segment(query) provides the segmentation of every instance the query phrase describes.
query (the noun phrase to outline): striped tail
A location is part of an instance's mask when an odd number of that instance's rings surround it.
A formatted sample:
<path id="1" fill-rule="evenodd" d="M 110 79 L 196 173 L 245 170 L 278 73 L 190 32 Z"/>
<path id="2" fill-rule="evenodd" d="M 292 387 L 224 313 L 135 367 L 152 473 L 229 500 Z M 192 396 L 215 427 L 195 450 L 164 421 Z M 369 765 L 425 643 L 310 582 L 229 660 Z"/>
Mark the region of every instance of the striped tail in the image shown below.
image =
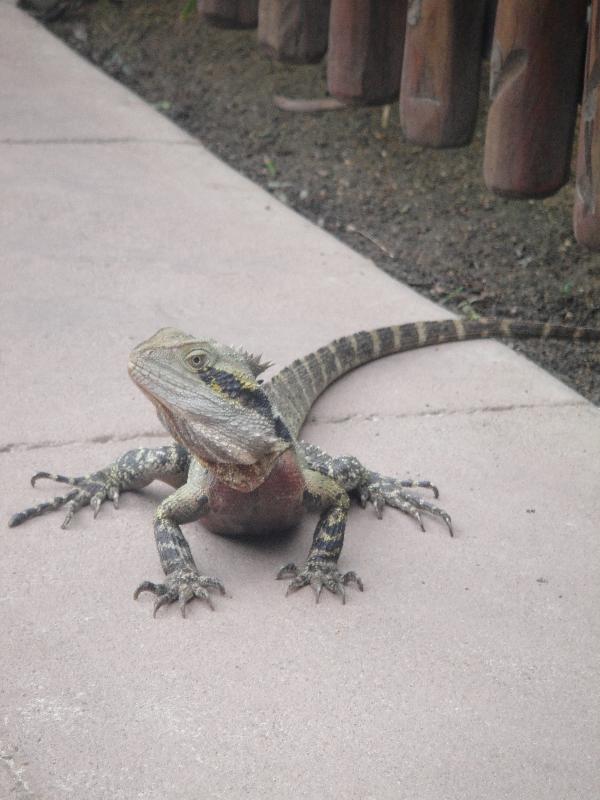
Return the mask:
<path id="1" fill-rule="evenodd" d="M 471 339 L 497 337 L 579 340 L 584 341 L 600 341 L 600 329 L 555 325 L 548 323 L 481 318 L 477 320 L 451 319 L 447 320 L 411 323 L 385 327 L 369 331 L 363 331 L 337 339 L 302 358 L 297 359 L 274 376 L 265 388 L 273 402 L 286 421 L 292 435 L 297 436 L 315 400 L 336 380 L 357 367 L 385 356 L 428 346 Z"/>

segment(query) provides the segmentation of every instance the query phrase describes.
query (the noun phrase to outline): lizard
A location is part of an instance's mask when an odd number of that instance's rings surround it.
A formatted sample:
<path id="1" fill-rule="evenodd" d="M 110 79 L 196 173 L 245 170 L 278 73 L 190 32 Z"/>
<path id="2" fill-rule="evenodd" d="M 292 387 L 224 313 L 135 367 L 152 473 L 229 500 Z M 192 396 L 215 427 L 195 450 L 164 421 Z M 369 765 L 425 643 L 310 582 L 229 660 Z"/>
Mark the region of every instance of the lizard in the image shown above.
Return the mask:
<path id="1" fill-rule="evenodd" d="M 130 377 L 154 405 L 159 419 L 174 441 L 161 447 L 132 449 L 104 468 L 76 478 L 40 471 L 31 478 L 32 486 L 40 479 L 50 479 L 73 487 L 65 494 L 14 514 L 8 524 L 13 527 L 63 505 L 67 512 L 62 527 L 67 528 L 79 508 L 90 505 L 96 518 L 103 502 L 110 499 L 117 508 L 121 492 L 139 489 L 159 479 L 175 489 L 158 505 L 154 518 L 154 535 L 164 576 L 163 582 L 143 581 L 134 592 L 135 600 L 143 591 L 154 594 L 154 617 L 161 606 L 177 601 L 183 617 L 188 603 L 195 597 L 214 609 L 210 591 L 226 592 L 221 579 L 201 573 L 180 526 L 199 519 L 213 533 L 237 536 L 280 532 L 296 525 L 305 511 L 318 511 L 319 517 L 306 561 L 300 568 L 292 562 L 279 569 L 277 579 L 289 579 L 286 595 L 310 585 L 318 601 L 324 588 L 346 600 L 346 587 L 352 583 L 362 592 L 363 583 L 355 571 L 340 572 L 338 566 L 351 499 L 356 497 L 364 509 L 371 502 L 379 519 L 387 505 L 412 516 L 424 531 L 423 515 L 440 519 L 453 536 L 451 515 L 413 489 L 432 491 L 434 501 L 440 495 L 436 486 L 427 480 L 401 480 L 372 471 L 353 456 L 332 457 L 316 445 L 299 440 L 300 431 L 315 400 L 336 380 L 355 368 L 382 357 L 417 348 L 450 342 L 493 337 L 527 337 L 600 340 L 600 330 L 531 322 L 480 318 L 408 323 L 343 336 L 283 368 L 266 383 L 258 377 L 271 365 L 254 354 L 207 339 L 199 339 L 174 328 L 163 328 L 131 351 L 128 368 Z"/>

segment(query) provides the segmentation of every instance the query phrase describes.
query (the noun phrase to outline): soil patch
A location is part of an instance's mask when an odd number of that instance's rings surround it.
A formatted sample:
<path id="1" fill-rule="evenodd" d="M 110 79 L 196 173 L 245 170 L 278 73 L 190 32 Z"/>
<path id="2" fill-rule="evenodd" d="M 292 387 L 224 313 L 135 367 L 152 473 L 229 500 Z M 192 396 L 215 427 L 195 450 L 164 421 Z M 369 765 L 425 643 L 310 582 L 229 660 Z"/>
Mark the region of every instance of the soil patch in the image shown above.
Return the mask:
<path id="1" fill-rule="evenodd" d="M 299 115 L 279 110 L 272 104 L 275 93 L 295 97 L 323 97 L 326 89 L 324 65 L 290 66 L 271 61 L 258 51 L 255 32 L 214 29 L 195 14 L 181 20 L 184 3 L 155 0 L 103 1 L 70 5 L 48 27 L 75 49 L 129 87 L 198 138 L 216 154 L 284 202 L 375 261 L 378 266 L 434 300 L 457 312 L 600 326 L 600 257 L 575 243 L 571 226 L 573 183 L 544 201 L 517 201 L 498 198 L 486 190 L 481 174 L 486 105 L 484 88 L 476 136 L 469 147 L 452 150 L 427 150 L 405 142 L 399 127 L 397 103 L 387 113 L 378 107 Z M 600 403 L 600 356 L 598 345 L 522 342 L 517 347 L 596 403 Z"/>

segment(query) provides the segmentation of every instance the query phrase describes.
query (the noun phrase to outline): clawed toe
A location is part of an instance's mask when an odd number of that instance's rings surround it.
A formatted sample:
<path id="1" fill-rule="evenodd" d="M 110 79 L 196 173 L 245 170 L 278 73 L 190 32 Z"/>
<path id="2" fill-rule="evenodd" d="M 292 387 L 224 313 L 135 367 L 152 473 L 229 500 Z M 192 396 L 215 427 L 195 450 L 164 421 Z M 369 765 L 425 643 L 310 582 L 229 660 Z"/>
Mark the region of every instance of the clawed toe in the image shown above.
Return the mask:
<path id="1" fill-rule="evenodd" d="M 350 583 L 356 583 L 358 588 L 361 592 L 364 591 L 364 586 L 362 581 L 360 577 L 353 571 L 349 571 L 343 575 L 342 579 L 344 584 L 346 585 Z"/>
<path id="2" fill-rule="evenodd" d="M 281 580 L 290 577 L 296 577 L 299 571 L 295 563 L 289 562 L 278 570 L 276 577 L 277 580 Z"/>
<path id="3" fill-rule="evenodd" d="M 276 576 L 278 580 L 292 577 L 286 591 L 287 596 L 309 585 L 313 589 L 316 603 L 319 603 L 323 588 L 325 588 L 333 594 L 338 594 L 341 598 L 343 604 L 345 604 L 346 598 L 345 586 L 351 583 L 355 583 L 360 591 L 364 590 L 363 582 L 354 571 L 342 574 L 335 564 L 308 564 L 301 570 L 293 563 L 289 563 L 280 569 Z"/>
<path id="4" fill-rule="evenodd" d="M 385 506 L 391 506 L 413 517 L 423 532 L 425 530 L 421 512 L 442 519 L 448 527 L 450 536 L 454 536 L 450 515 L 440 507 L 407 490 L 414 487 L 431 489 L 435 499 L 440 495 L 436 486 L 428 481 L 398 480 L 370 472 L 364 484 L 359 487 L 359 500 L 363 509 L 370 501 L 373 505 L 377 517 L 381 520 Z"/>
<path id="5" fill-rule="evenodd" d="M 133 596 L 134 600 L 137 600 L 140 594 L 147 591 L 159 595 L 163 594 L 167 591 L 164 584 L 156 584 L 152 582 L 148 581 L 144 581 L 138 586 L 134 592 Z"/>
<path id="6" fill-rule="evenodd" d="M 179 607 L 182 617 L 186 617 L 186 605 L 195 598 L 206 602 L 210 609 L 214 611 L 214 606 L 208 590 L 210 588 L 218 589 L 223 596 L 225 592 L 225 588 L 221 581 L 215 577 L 201 575 L 191 568 L 184 568 L 168 575 L 165 579 L 165 583 L 159 584 L 149 581 L 142 582 L 134 592 L 133 598 L 137 600 L 141 592 L 149 592 L 156 595 L 153 610 L 153 618 L 162 606 L 178 601 Z"/>
<path id="7" fill-rule="evenodd" d="M 31 479 L 31 485 L 35 486 L 38 480 L 47 479 L 74 487 L 64 495 L 55 497 L 49 501 L 45 501 L 15 514 L 10 518 L 9 527 L 15 527 L 29 519 L 64 506 L 66 510 L 66 514 L 61 526 L 62 529 L 67 529 L 77 511 L 88 504 L 92 508 L 94 519 L 98 516 L 102 504 L 107 498 L 111 499 L 115 507 L 118 507 L 119 487 L 117 480 L 106 471 L 101 471 L 84 476 L 73 477 L 41 471 L 33 475 Z"/>
<path id="8" fill-rule="evenodd" d="M 154 603 L 153 610 L 153 618 L 155 618 L 158 611 L 161 606 L 171 602 L 176 598 L 170 596 L 166 591 L 165 593 L 158 596 Z"/>

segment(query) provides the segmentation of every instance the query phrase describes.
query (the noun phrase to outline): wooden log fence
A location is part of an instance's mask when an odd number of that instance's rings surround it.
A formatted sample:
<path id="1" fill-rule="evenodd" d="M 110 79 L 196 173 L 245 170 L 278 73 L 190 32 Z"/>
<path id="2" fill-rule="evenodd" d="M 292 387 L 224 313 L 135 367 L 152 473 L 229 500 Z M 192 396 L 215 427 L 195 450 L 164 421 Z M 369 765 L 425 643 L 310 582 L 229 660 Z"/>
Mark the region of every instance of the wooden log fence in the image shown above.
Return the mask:
<path id="1" fill-rule="evenodd" d="M 499 0 L 491 55 L 490 80 L 491 105 L 488 112 L 484 162 L 484 178 L 488 187 L 498 194 L 517 197 L 543 197 L 555 192 L 568 180 L 585 41 L 587 0 L 571 0 L 567 3 L 560 3 L 555 0 Z"/>
<path id="2" fill-rule="evenodd" d="M 258 25 L 258 43 L 268 55 L 284 62 L 297 63 L 316 63 L 325 55 L 328 45 L 328 38 L 330 7 L 330 0 L 261 0 L 259 8 Z"/>
<path id="3" fill-rule="evenodd" d="M 199 0 L 199 10 L 210 23 L 220 27 L 231 28 L 252 28 L 257 26 L 258 20 L 258 10 L 259 0 Z"/>
<path id="4" fill-rule="evenodd" d="M 576 186 L 574 210 L 574 230 L 578 241 L 594 249 L 600 249 L 600 99 L 599 95 L 600 79 L 600 2 L 594 0 L 591 9 L 580 122 L 576 174 Z"/>
<path id="5" fill-rule="evenodd" d="M 327 93 L 346 104 L 389 104 L 399 96 L 401 126 L 407 139 L 427 147 L 454 147 L 468 144 L 473 134 L 478 105 L 481 62 L 491 40 L 490 69 L 490 103 L 487 120 L 483 169 L 484 180 L 491 191 L 503 195 L 527 198 L 543 197 L 556 191 L 568 180 L 578 100 L 584 92 L 580 117 L 573 224 L 577 240 L 600 251 L 600 0 L 345 0 L 202 0 L 201 9 L 211 23 L 248 28 L 258 23 L 259 46 L 273 58 L 298 63 L 317 62 L 327 50 Z M 329 107 L 327 103 L 299 103 L 303 110 Z M 587 56 L 583 70 L 586 35 Z"/>
<path id="6" fill-rule="evenodd" d="M 409 3 L 400 104 L 400 116 L 403 131 L 408 140 L 425 146 L 440 147 L 453 147 L 467 144 L 472 138 L 478 109 L 485 3 L 480 0 L 422 0 Z"/>
<path id="7" fill-rule="evenodd" d="M 406 1 L 400 0 L 332 0 L 331 5 L 327 67 L 327 89 L 333 97 L 350 103 L 369 104 L 382 104 L 391 102 L 398 97 L 400 83 L 406 16 Z"/>

